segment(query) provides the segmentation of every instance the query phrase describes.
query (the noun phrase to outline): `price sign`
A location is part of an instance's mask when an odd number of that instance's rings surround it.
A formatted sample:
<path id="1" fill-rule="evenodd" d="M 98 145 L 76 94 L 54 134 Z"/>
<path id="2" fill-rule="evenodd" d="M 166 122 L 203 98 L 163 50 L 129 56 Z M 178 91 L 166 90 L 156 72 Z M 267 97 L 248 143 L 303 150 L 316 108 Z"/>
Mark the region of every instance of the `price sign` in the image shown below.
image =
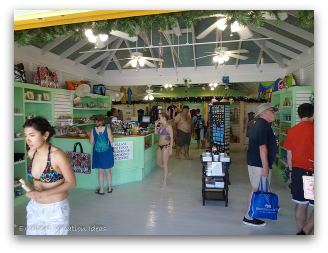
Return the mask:
<path id="1" fill-rule="evenodd" d="M 122 142 L 113 142 L 114 153 L 114 157 L 115 161 L 122 160 L 133 160 L 133 141 L 126 141 Z"/>

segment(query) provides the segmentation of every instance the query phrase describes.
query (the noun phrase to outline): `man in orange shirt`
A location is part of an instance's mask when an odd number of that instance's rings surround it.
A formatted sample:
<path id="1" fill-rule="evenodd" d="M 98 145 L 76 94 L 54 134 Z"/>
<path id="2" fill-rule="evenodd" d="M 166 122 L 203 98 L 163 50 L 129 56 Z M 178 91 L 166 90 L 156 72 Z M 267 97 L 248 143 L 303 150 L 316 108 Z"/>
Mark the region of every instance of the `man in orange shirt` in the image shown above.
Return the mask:
<path id="1" fill-rule="evenodd" d="M 314 108 L 312 104 L 304 103 L 298 107 L 298 114 L 301 120 L 302 121 L 290 129 L 289 128 L 288 134 L 284 142 L 284 147 L 287 151 L 287 160 L 289 169 L 291 173 L 291 188 L 292 200 L 296 203 L 295 210 L 295 215 L 298 232 L 297 235 L 305 235 L 313 233 L 314 223 L 314 209 L 308 218 L 308 205 L 314 206 L 314 200 L 308 200 L 304 198 L 303 183 L 302 176 L 305 175 L 312 176 L 314 173 L 314 125 L 313 120 Z"/>

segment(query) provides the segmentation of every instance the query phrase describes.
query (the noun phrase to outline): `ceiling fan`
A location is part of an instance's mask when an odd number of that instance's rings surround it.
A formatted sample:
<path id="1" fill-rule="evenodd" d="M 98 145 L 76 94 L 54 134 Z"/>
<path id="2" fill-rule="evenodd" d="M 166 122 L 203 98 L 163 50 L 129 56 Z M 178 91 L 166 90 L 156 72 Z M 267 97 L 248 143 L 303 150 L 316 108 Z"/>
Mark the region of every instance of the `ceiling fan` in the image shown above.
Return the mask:
<path id="1" fill-rule="evenodd" d="M 204 38 L 214 30 L 217 29 L 223 31 L 226 29 L 227 25 L 226 23 L 227 19 L 224 15 L 219 15 L 217 21 L 215 22 L 207 28 L 196 37 L 198 39 L 202 39 Z M 248 27 L 240 25 L 237 20 L 236 21 L 232 23 L 230 27 L 231 33 L 236 32 L 239 34 L 240 39 L 244 39 L 243 40 L 251 38 L 253 34 Z M 273 14 L 267 11 L 263 11 L 262 14 L 264 19 L 271 20 L 277 20 L 277 17 Z M 282 11 L 277 13 L 278 18 L 282 21 L 288 18 L 288 13 Z"/>
<path id="2" fill-rule="evenodd" d="M 204 38 L 213 31 L 213 30 L 218 29 L 223 32 L 226 28 L 227 27 L 226 22 L 227 21 L 225 17 L 222 17 L 218 19 L 218 20 L 203 31 L 195 38 L 198 39 L 202 39 Z M 245 40 L 250 38 L 254 35 L 253 34 L 247 27 L 243 26 L 241 26 L 236 20 L 235 22 L 231 24 L 231 32 L 237 32 L 240 38 L 241 39 Z"/>
<path id="3" fill-rule="evenodd" d="M 123 67 L 123 68 L 127 68 L 129 66 L 139 69 L 140 67 L 144 67 L 145 65 L 152 68 L 155 68 L 156 66 L 155 64 L 150 61 L 153 61 L 164 62 L 164 60 L 160 58 L 147 57 L 143 56 L 143 54 L 139 52 L 132 52 L 131 57 L 127 58 L 121 59 L 120 60 L 130 59 L 130 61 L 126 63 Z"/>
<path id="4" fill-rule="evenodd" d="M 208 57 L 212 57 L 213 55 L 213 60 L 215 63 L 222 64 L 230 59 L 230 57 L 236 58 L 237 59 L 244 60 L 248 59 L 248 57 L 243 55 L 240 55 L 240 53 L 248 53 L 249 51 L 245 49 L 232 50 L 228 50 L 228 48 L 226 47 L 219 47 L 215 48 L 214 52 L 205 52 L 210 54 L 208 55 L 196 58 L 195 59 L 205 58 Z"/>
<path id="5" fill-rule="evenodd" d="M 148 87 L 145 92 L 146 92 L 146 94 L 144 98 L 144 100 L 154 100 L 154 95 L 161 94 L 159 93 L 155 93 L 149 84 Z"/>

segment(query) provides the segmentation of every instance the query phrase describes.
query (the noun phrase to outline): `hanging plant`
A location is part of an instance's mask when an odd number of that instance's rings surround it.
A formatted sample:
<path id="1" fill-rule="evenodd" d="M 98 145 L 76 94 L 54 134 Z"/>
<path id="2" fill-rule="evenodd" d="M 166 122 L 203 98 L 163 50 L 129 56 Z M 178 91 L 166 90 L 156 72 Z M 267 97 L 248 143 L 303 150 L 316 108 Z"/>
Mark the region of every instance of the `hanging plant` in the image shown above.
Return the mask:
<path id="1" fill-rule="evenodd" d="M 81 23 L 77 24 L 72 24 L 41 28 L 16 31 L 14 33 L 14 41 L 21 45 L 42 44 L 47 43 L 62 35 L 70 35 L 76 38 L 81 38 L 85 35 L 83 33 L 86 28 L 91 28 L 95 34 L 107 33 L 112 30 L 119 30 L 127 33 L 131 36 L 135 35 L 137 26 L 141 31 L 148 31 L 153 27 L 160 31 L 163 31 L 175 25 L 177 21 L 181 25 L 185 25 L 188 27 L 192 24 L 197 24 L 201 19 L 219 14 L 224 14 L 227 18 L 227 26 L 237 20 L 241 24 L 245 26 L 252 25 L 259 27 L 264 25 L 265 21 L 262 10 L 245 10 L 241 11 L 227 10 L 196 10 L 194 11 L 188 11 L 173 13 L 134 17 Z M 298 23 L 301 27 L 306 28 L 313 27 L 314 21 L 314 12 L 311 10 L 305 10 L 303 11 L 298 11 Z M 277 22 L 279 22 L 278 11 L 267 11 L 271 14 L 275 15 L 277 18 Z"/>
<path id="2" fill-rule="evenodd" d="M 166 103 L 187 102 L 193 103 L 210 102 L 213 98 L 212 96 L 200 97 L 191 97 L 185 96 L 187 97 L 176 97 L 170 98 L 168 97 L 156 98 L 151 102 L 143 100 L 136 100 L 131 102 L 131 104 L 138 104 L 157 103 L 163 102 Z M 256 99 L 239 96 L 238 97 L 234 96 L 219 96 L 215 97 L 219 100 L 223 98 L 236 102 L 242 101 L 250 103 L 263 103 L 268 101 L 265 99 Z M 113 101 L 113 105 L 117 105 L 122 104 L 120 101 Z"/>

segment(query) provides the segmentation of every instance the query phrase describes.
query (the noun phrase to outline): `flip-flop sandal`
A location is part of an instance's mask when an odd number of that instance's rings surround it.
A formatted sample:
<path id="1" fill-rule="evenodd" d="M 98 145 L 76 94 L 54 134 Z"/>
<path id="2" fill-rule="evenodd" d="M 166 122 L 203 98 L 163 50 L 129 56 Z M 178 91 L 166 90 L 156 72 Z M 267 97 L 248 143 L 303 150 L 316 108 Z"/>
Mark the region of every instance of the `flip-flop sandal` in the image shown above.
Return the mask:
<path id="1" fill-rule="evenodd" d="M 101 194 L 100 189 L 98 189 L 95 193 L 100 195 L 104 195 L 106 193 L 102 192 Z"/>
<path id="2" fill-rule="evenodd" d="M 111 188 L 110 192 L 108 189 L 108 193 L 112 193 L 113 192 L 113 188 Z"/>

